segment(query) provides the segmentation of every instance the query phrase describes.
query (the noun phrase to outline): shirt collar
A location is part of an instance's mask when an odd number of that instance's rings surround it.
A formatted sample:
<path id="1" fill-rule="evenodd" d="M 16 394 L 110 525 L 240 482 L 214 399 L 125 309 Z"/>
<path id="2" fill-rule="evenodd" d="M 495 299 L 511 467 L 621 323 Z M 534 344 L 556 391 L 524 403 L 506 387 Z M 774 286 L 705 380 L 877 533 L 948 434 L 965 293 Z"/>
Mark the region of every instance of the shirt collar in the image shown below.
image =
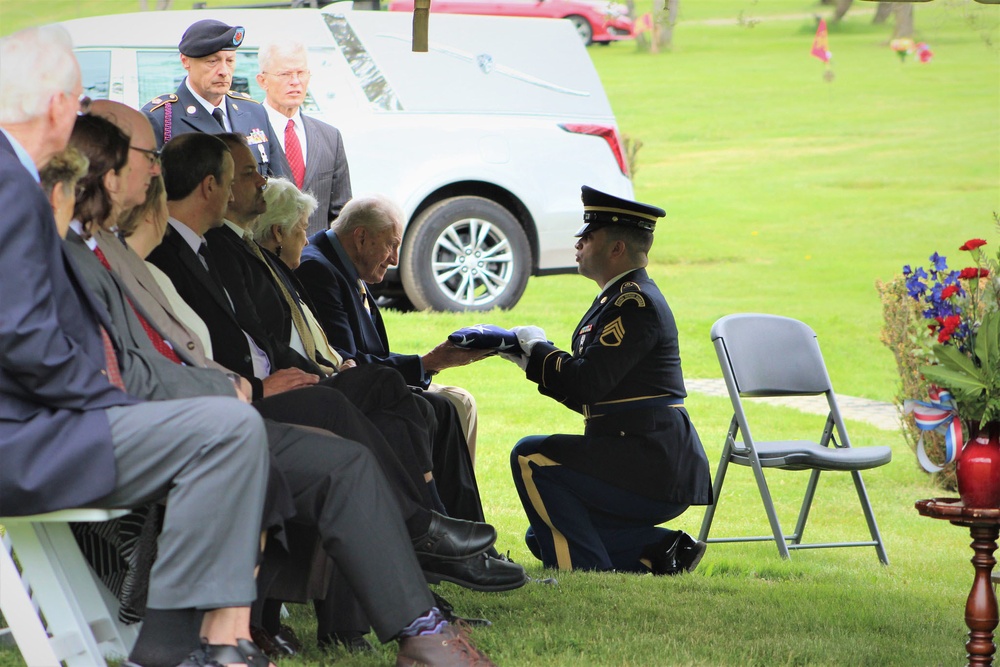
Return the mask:
<path id="1" fill-rule="evenodd" d="M 223 219 L 223 224 L 236 233 L 239 238 L 244 239 L 246 238 L 249 230 L 245 230 L 239 226 L 235 223 L 227 219 Z"/>
<path id="2" fill-rule="evenodd" d="M 287 117 L 283 114 L 272 107 L 266 99 L 263 105 L 271 124 L 275 131 L 279 132 L 283 135 L 288 122 L 290 120 L 294 121 L 296 130 L 303 128 L 301 112 L 297 107 L 293 116 Z"/>
<path id="3" fill-rule="evenodd" d="M 2 128 L 0 128 L 0 133 L 2 133 L 10 143 L 19 161 L 32 176 L 36 182 L 40 182 L 39 172 L 31 157 L 26 150 L 12 135 Z"/>
<path id="4" fill-rule="evenodd" d="M 214 106 L 207 100 L 198 94 L 191 86 L 188 77 L 185 77 L 184 83 L 187 89 L 205 110 L 210 114 L 217 108 L 221 109 L 224 115 L 228 117 L 227 105 L 225 103 L 225 95 L 222 100 L 222 101 L 218 107 Z"/>
<path id="5" fill-rule="evenodd" d="M 206 243 L 203 238 L 198 236 L 195 232 L 180 221 L 172 216 L 168 218 L 168 223 L 184 240 L 197 255 L 202 244 Z"/>
<path id="6" fill-rule="evenodd" d="M 342 263 L 347 269 L 350 278 L 354 283 L 361 279 L 356 268 L 339 239 L 333 230 L 328 230 L 326 234 Z"/>
<path id="7" fill-rule="evenodd" d="M 78 219 L 72 219 L 69 224 L 69 228 L 81 238 L 86 246 L 93 252 L 97 247 L 97 240 L 92 236 L 87 237 L 84 232 L 82 224 Z"/>
<path id="8" fill-rule="evenodd" d="M 602 288 L 602 292 L 606 290 L 613 285 L 622 278 L 628 274 L 636 270 L 635 268 L 630 268 L 624 272 L 619 274 L 606 283 Z"/>

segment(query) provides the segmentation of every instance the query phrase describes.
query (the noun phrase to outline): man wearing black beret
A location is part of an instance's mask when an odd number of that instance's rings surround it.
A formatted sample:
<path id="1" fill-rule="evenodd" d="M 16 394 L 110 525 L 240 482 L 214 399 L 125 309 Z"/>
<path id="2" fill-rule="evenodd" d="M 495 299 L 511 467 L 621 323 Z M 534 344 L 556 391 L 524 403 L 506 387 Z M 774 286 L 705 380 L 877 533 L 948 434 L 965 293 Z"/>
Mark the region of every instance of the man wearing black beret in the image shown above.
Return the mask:
<path id="1" fill-rule="evenodd" d="M 510 455 L 514 482 L 531 525 L 525 538 L 531 551 L 548 567 L 674 574 L 695 569 L 706 547 L 685 533 L 657 526 L 682 514 L 690 505 L 711 504 L 712 494 L 707 457 L 683 404 L 686 393 L 682 374 L 676 323 L 664 297 L 645 269 L 657 219 L 666 214 L 662 209 L 612 196 L 583 186 L 584 225 L 576 235 L 578 273 L 595 281 L 602 290 L 574 331 L 571 351 L 559 350 L 535 325 L 514 329 L 522 354 L 501 354 L 519 365 L 542 392 L 585 416 L 584 435 L 529 436 L 519 441 Z"/>
<path id="2" fill-rule="evenodd" d="M 217 20 L 205 19 L 192 24 L 184 33 L 179 44 L 180 60 L 187 74 L 175 93 L 158 96 L 143 106 L 142 110 L 151 121 L 160 148 L 175 135 L 193 132 L 215 133 L 234 132 L 245 136 L 263 175 L 289 175 L 273 161 L 280 149 L 264 108 L 248 94 L 231 90 L 236 64 L 235 51 L 243 41 L 245 30 L 240 26 L 230 26 Z"/>

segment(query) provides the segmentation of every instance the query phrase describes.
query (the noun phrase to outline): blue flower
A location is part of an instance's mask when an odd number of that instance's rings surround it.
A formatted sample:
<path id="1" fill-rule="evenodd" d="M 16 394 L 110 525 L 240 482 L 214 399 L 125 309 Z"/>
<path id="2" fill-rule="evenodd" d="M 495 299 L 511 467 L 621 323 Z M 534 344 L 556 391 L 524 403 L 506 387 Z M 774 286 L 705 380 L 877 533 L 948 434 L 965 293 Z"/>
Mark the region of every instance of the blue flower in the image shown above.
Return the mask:
<path id="1" fill-rule="evenodd" d="M 947 270 L 946 257 L 941 256 L 936 251 L 929 259 L 934 269 L 934 271 L 939 272 Z"/>

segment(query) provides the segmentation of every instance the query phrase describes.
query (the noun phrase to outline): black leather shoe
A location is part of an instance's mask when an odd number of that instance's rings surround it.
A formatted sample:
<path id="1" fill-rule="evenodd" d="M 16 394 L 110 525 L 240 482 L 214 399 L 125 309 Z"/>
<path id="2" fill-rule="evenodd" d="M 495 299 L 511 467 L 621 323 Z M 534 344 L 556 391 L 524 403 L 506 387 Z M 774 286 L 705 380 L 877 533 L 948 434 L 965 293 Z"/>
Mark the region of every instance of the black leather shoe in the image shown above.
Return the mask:
<path id="1" fill-rule="evenodd" d="M 697 540 L 680 530 L 676 536 L 670 536 L 659 542 L 646 547 L 643 552 L 640 561 L 650 569 L 654 575 L 675 575 L 684 572 L 693 572 L 704 555 L 707 547 L 706 543 Z"/>
<path id="2" fill-rule="evenodd" d="M 482 553 L 492 546 L 496 539 L 496 531 L 490 524 L 474 522 L 451 518 L 432 511 L 430 524 L 427 533 L 413 540 L 414 549 L 419 557 L 428 556 L 438 559 L 462 559 Z"/>
<path id="3" fill-rule="evenodd" d="M 423 557 L 419 558 L 427 582 L 433 584 L 447 581 L 472 590 L 490 592 L 512 590 L 522 586 L 529 580 L 523 567 L 510 561 L 487 557 L 484 553 L 461 560 L 445 560 Z"/>
<path id="4" fill-rule="evenodd" d="M 364 633 L 358 632 L 335 632 L 318 638 L 318 645 L 324 649 L 335 647 L 343 648 L 350 653 L 374 653 L 376 648 L 365 638 Z"/>

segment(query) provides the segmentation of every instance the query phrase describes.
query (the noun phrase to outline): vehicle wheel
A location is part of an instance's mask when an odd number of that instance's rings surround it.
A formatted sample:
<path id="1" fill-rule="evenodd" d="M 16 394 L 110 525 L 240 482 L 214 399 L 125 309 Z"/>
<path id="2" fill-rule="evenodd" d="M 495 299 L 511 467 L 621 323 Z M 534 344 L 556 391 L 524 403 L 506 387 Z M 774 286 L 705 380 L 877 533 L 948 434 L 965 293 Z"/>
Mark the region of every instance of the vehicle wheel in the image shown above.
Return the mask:
<path id="1" fill-rule="evenodd" d="M 578 15 L 571 15 L 565 18 L 572 22 L 577 32 L 585 45 L 589 45 L 592 43 L 593 33 L 593 29 L 590 23 L 585 17 Z"/>
<path id="2" fill-rule="evenodd" d="M 422 212 L 411 224 L 407 230 L 400 257 L 400 276 L 407 296 L 417 309 L 463 311 L 486 310 L 497 307 L 506 309 L 515 305 L 525 290 L 531 267 L 531 251 L 526 235 L 516 218 L 505 207 L 482 197 L 466 196 L 442 200 Z"/>

